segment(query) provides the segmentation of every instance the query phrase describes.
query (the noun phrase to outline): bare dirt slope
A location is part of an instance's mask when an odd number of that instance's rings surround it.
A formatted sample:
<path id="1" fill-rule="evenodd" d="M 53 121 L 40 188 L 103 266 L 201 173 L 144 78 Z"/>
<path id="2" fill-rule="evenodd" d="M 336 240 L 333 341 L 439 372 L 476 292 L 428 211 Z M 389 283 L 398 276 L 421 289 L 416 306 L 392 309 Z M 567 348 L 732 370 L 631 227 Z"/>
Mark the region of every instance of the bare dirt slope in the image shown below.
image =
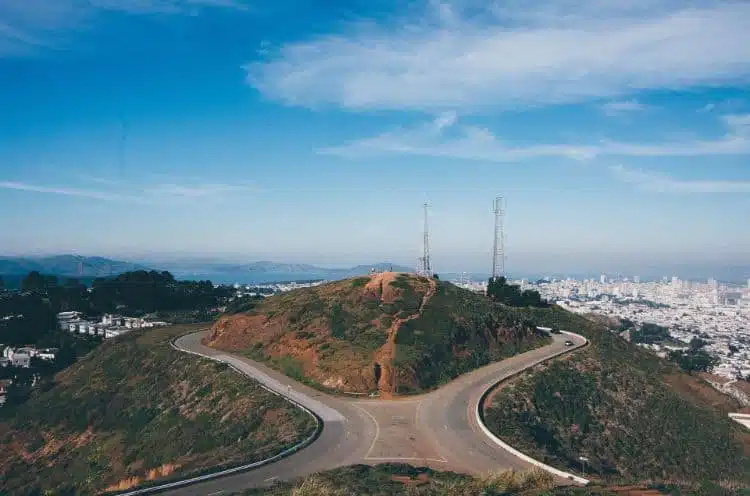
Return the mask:
<path id="1" fill-rule="evenodd" d="M 503 309 L 490 303 L 486 298 L 455 287 L 451 284 L 410 274 L 386 272 L 293 291 L 261 300 L 242 308 L 243 312 L 224 316 L 214 326 L 204 343 L 215 348 L 242 352 L 251 357 L 265 362 L 300 380 L 341 392 L 369 393 L 377 391 L 383 396 L 399 393 L 419 392 L 435 386 L 471 369 L 536 345 L 541 339 L 532 326 L 503 315 Z"/>

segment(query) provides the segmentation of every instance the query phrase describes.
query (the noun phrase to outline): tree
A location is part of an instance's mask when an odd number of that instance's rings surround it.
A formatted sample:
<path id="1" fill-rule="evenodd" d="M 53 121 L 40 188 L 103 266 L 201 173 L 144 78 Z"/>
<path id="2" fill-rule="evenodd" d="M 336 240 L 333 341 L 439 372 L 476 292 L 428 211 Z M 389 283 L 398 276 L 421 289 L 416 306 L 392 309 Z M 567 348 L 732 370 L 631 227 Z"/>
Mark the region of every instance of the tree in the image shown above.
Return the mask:
<path id="1" fill-rule="evenodd" d="M 728 345 L 729 353 L 730 355 L 734 355 L 734 354 L 739 352 L 739 348 L 735 345 L 731 344 Z"/>
<path id="2" fill-rule="evenodd" d="M 711 372 L 715 366 L 719 363 L 718 359 L 701 349 L 691 348 L 685 351 L 679 350 L 669 352 L 668 359 L 678 364 L 682 370 L 690 374 L 694 372 Z"/>
<path id="3" fill-rule="evenodd" d="M 434 275 L 433 273 L 433 277 L 435 280 L 439 280 L 440 279 L 438 274 L 436 272 Z"/>
<path id="4" fill-rule="evenodd" d="M 31 271 L 28 275 L 23 278 L 21 285 L 22 290 L 27 291 L 43 291 L 45 287 L 45 278 L 37 271 Z"/>
<path id="5" fill-rule="evenodd" d="M 695 337 L 690 340 L 689 346 L 691 350 L 698 350 L 704 347 L 708 344 L 708 342 L 704 340 L 697 337 Z"/>
<path id="6" fill-rule="evenodd" d="M 509 306 L 522 307 L 546 307 L 547 305 L 542 299 L 538 291 L 528 290 L 521 291 L 519 286 L 507 284 L 506 277 L 489 278 L 487 289 L 487 295 L 495 301 Z"/>
<path id="7" fill-rule="evenodd" d="M 5 289 L 5 283 L 3 278 L 0 274 L 0 292 L 4 291 Z"/>
<path id="8" fill-rule="evenodd" d="M 635 324 L 632 320 L 625 318 L 620 318 L 620 326 L 619 330 L 622 331 L 635 328 Z"/>

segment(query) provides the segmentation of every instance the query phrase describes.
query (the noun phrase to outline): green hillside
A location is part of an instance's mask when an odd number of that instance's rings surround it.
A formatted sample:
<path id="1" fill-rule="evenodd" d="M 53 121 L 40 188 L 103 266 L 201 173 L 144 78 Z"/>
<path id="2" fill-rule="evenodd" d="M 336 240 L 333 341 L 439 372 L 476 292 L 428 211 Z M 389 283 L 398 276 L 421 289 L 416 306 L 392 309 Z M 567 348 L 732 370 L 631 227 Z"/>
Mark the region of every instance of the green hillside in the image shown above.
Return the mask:
<path id="1" fill-rule="evenodd" d="M 591 345 L 563 360 L 541 365 L 500 390 L 485 412 L 488 426 L 501 437 L 523 451 L 561 469 L 581 471 L 580 455 L 588 458 L 587 474 L 607 482 L 649 481 L 694 485 L 709 481 L 728 489 L 750 486 L 750 434 L 728 418 L 727 413 L 740 408 L 733 400 L 716 392 L 698 378 L 684 374 L 676 366 L 644 351 L 616 336 L 600 325 L 556 308 L 527 310 L 522 311 L 538 323 L 582 333 L 591 340 Z"/>
<path id="2" fill-rule="evenodd" d="M 197 328 L 186 325 L 131 333 L 105 342 L 91 353 L 55 377 L 55 385 L 46 391 L 40 391 L 0 423 L 0 477 L 2 489 L 12 494 L 94 494 L 106 489 L 126 488 L 150 479 L 179 476 L 217 465 L 252 461 L 275 454 L 310 434 L 315 428 L 311 417 L 226 366 L 174 350 L 169 345 L 170 339 Z"/>
<path id="3" fill-rule="evenodd" d="M 537 346 L 547 341 L 523 316 L 509 313 L 501 306 L 480 295 L 458 288 L 452 284 L 409 274 L 387 272 L 367 277 L 360 277 L 293 291 L 259 300 L 246 300 L 232 305 L 227 315 L 218 320 L 206 342 L 216 348 L 236 351 L 265 362 L 300 380 L 332 391 L 396 393 L 404 394 L 421 392 L 437 386 L 469 370 Z"/>

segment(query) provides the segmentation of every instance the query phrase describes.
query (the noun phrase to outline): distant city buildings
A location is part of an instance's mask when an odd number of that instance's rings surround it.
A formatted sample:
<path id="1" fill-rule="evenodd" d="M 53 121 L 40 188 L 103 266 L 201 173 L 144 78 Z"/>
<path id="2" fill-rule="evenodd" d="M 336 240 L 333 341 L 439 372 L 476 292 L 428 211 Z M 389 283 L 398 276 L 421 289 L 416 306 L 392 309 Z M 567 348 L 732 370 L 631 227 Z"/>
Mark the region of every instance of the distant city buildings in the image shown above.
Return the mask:
<path id="1" fill-rule="evenodd" d="M 705 282 L 685 281 L 675 276 L 670 279 L 666 277 L 659 281 L 641 283 L 637 276 L 630 281 L 626 278 L 608 279 L 603 274 L 598 280 L 588 279 L 581 281 L 568 278 L 564 280 L 553 279 L 541 284 L 531 284 L 518 281 L 524 289 L 535 289 L 546 299 L 576 313 L 593 313 L 630 320 L 636 324 L 653 323 L 667 328 L 674 339 L 686 347 L 693 337 L 701 337 L 709 342 L 705 349 L 720 359 L 720 363 L 714 370 L 714 374 L 732 380 L 750 376 L 750 283 L 744 288 L 721 284 L 713 278 Z M 662 355 L 678 346 L 647 345 L 654 351 Z"/>

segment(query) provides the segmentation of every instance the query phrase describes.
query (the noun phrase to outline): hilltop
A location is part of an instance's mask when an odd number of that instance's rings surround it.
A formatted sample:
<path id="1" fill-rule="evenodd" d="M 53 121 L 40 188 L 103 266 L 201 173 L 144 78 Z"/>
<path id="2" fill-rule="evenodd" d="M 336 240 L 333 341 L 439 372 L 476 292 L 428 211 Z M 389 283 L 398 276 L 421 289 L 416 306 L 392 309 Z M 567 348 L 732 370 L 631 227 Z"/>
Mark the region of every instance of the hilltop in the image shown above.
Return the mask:
<path id="1" fill-rule="evenodd" d="M 105 342 L 82 359 L 56 376 L 53 387 L 35 393 L 27 402 L 10 412 L 2 411 L 6 418 L 0 420 L 0 477 L 3 494 L 91 494 L 108 490 L 125 489 L 148 480 L 185 476 L 208 467 L 238 464 L 272 456 L 310 434 L 315 426 L 311 417 L 227 366 L 180 352 L 169 347 L 171 338 L 196 330 L 198 326 L 176 326 L 130 333 Z"/>
<path id="2" fill-rule="evenodd" d="M 556 308 L 523 311 L 538 324 L 580 332 L 590 339 L 591 345 L 561 360 L 540 365 L 502 387 L 485 406 L 485 418 L 490 429 L 519 449 L 554 466 L 581 473 L 580 456 L 587 457 L 586 474 L 606 483 L 664 483 L 696 488 L 706 484 L 713 484 L 731 490 L 750 486 L 750 433 L 728 418 L 727 414 L 742 408 L 735 400 L 716 391 L 699 377 L 686 374 L 674 364 L 661 359 L 626 341 L 608 329 L 602 321 L 595 322 Z"/>
<path id="3" fill-rule="evenodd" d="M 377 391 L 385 395 L 396 393 L 414 393 L 433 388 L 465 372 L 538 345 L 545 340 L 530 323 L 505 311 L 505 307 L 493 303 L 485 297 L 457 287 L 449 283 L 404 273 L 386 272 L 297 290 L 260 300 L 250 300 L 232 310 L 238 313 L 223 316 L 217 321 L 205 343 L 216 348 L 241 352 L 255 359 L 262 360 L 296 378 L 333 391 L 365 393 Z"/>

